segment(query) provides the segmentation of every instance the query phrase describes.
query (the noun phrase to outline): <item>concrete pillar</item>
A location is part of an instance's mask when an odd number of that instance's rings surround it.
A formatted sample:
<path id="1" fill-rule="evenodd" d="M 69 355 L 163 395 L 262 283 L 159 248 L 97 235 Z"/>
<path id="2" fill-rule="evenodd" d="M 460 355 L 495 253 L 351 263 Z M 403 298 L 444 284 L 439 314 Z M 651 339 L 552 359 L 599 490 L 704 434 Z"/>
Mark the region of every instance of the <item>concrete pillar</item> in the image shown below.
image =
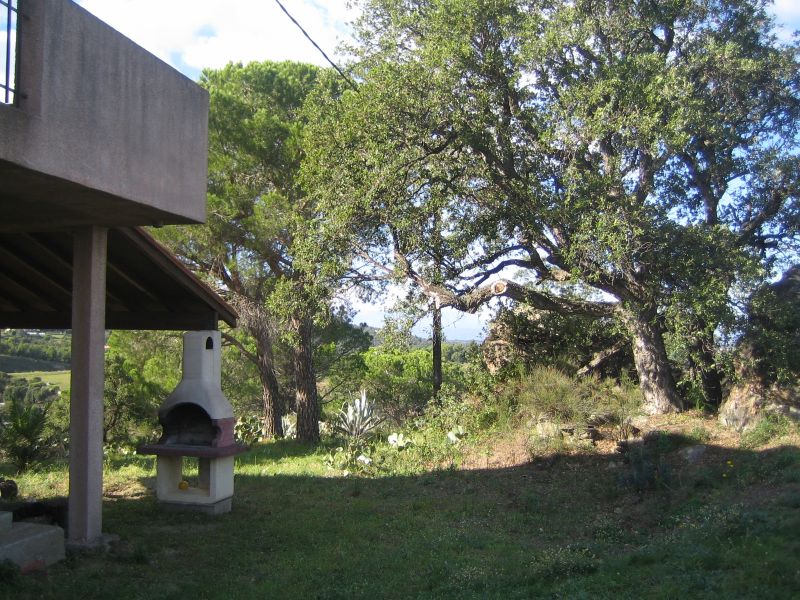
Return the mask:
<path id="1" fill-rule="evenodd" d="M 107 229 L 98 227 L 89 227 L 75 231 L 73 246 L 72 333 L 72 364 L 70 410 L 70 476 L 68 540 L 72 545 L 91 546 L 100 542 L 102 525 L 103 425 L 103 410 Z"/>

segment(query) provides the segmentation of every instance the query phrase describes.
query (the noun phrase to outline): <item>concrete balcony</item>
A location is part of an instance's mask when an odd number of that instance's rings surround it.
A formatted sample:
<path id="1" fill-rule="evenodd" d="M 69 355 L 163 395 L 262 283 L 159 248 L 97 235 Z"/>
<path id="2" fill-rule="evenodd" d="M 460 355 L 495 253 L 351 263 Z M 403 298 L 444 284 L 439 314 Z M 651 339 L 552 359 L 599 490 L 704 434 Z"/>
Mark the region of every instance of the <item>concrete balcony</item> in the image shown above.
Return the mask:
<path id="1" fill-rule="evenodd" d="M 22 231 L 58 229 L 89 225 L 122 226 L 170 223 L 197 223 L 205 220 L 208 98 L 206 91 L 69 0 L 19 0 L 15 104 L 0 105 L 0 231 Z"/>

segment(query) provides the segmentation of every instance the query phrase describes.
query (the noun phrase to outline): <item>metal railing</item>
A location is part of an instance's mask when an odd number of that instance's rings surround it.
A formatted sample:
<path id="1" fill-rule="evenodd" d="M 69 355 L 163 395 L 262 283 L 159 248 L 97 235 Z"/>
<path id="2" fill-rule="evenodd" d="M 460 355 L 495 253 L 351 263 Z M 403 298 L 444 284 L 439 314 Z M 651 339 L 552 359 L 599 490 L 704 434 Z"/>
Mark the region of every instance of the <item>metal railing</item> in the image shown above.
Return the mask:
<path id="1" fill-rule="evenodd" d="M 12 104 L 16 101 L 17 91 L 15 87 L 17 65 L 17 38 L 18 0 L 0 0 L 0 103 Z"/>

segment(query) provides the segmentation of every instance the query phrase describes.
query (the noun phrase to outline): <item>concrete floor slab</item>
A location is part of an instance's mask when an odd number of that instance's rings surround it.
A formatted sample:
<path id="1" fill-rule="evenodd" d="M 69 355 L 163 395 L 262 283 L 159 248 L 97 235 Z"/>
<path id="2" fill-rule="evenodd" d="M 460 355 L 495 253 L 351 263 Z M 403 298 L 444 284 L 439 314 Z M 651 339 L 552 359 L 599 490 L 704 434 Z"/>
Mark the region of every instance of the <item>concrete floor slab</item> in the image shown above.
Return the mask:
<path id="1" fill-rule="evenodd" d="M 10 529 L 0 532 L 0 561 L 8 559 L 20 567 L 23 572 L 45 567 L 64 559 L 65 555 L 64 532 L 60 527 L 33 523 L 17 522 Z"/>

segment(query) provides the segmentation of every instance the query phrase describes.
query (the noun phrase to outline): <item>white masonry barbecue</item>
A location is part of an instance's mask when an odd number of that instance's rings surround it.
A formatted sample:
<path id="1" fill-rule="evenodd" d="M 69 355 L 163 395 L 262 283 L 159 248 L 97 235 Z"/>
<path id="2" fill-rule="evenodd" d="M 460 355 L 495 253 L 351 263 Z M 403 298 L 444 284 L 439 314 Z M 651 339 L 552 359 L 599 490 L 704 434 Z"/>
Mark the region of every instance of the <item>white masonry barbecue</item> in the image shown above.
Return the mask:
<path id="1" fill-rule="evenodd" d="M 234 456 L 247 449 L 234 441 L 235 419 L 231 405 L 221 391 L 221 340 L 219 331 L 197 331 L 185 333 L 183 341 L 183 373 L 181 382 L 160 407 L 158 417 L 164 433 L 157 443 L 140 446 L 137 451 L 141 454 L 153 454 L 157 456 L 157 498 L 163 503 L 178 507 L 193 509 L 213 514 L 230 512 L 233 493 Z M 189 486 L 183 474 L 184 457 L 197 457 L 199 474 L 197 486 Z"/>

